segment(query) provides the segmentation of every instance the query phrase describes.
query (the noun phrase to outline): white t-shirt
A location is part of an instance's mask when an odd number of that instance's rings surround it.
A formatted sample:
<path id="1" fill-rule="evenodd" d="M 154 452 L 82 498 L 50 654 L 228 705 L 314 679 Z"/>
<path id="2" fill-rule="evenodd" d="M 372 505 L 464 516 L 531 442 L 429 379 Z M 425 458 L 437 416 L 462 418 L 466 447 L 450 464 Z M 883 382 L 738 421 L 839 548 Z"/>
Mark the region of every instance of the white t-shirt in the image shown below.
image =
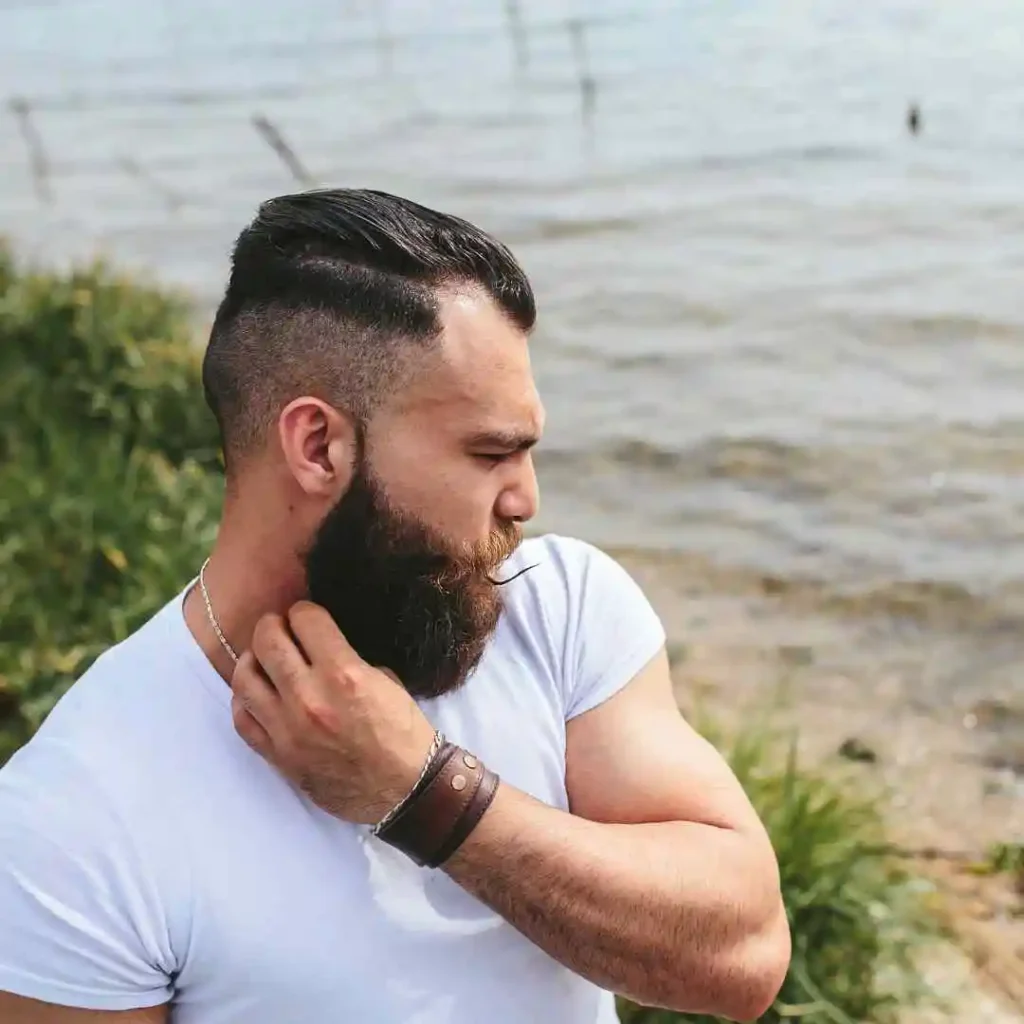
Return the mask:
<path id="1" fill-rule="evenodd" d="M 613 997 L 564 968 L 438 870 L 422 869 L 360 828 L 323 813 L 246 746 L 232 728 L 229 687 L 210 665 L 185 624 L 180 594 L 136 633 L 103 655 L 63 698 L 32 740 L 0 771 L 0 990 L 68 1006 L 110 1011 L 170 1003 L 173 1024 L 539 1024 L 608 1024 L 616 1019 Z M 476 672 L 461 690 L 421 706 L 449 739 L 475 752 L 507 782 L 551 805 L 565 809 L 565 722 L 614 695 L 653 657 L 665 640 L 662 625 L 638 587 L 616 562 L 583 542 L 548 535 L 524 542 L 508 568 L 537 567 L 505 588 L 506 612 Z"/>

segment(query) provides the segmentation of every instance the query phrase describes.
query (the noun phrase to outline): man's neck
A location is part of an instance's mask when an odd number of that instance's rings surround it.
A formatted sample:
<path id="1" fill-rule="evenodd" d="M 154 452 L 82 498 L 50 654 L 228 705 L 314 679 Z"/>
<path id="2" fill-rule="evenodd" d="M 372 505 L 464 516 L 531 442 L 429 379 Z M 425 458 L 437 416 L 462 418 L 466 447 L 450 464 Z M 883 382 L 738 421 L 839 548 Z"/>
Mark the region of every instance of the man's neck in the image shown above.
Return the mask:
<path id="1" fill-rule="evenodd" d="M 239 657 L 249 646 L 256 624 L 263 615 L 270 613 L 284 614 L 305 592 L 304 574 L 298 558 L 285 551 L 270 551 L 269 546 L 242 542 L 223 526 L 203 575 L 213 616 L 227 642 Z M 198 581 L 186 597 L 183 610 L 187 626 L 217 672 L 228 682 L 235 668 L 234 661 L 217 634 Z"/>

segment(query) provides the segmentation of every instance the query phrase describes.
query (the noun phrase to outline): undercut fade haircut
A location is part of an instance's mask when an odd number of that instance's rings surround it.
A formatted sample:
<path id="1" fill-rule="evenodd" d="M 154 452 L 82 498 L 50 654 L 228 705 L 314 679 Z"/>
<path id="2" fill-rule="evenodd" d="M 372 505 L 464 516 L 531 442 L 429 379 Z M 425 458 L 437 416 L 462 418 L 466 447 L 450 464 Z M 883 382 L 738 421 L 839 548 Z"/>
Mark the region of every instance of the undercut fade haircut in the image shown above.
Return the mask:
<path id="1" fill-rule="evenodd" d="M 517 328 L 528 334 L 536 318 L 535 298 L 523 269 L 505 246 L 469 222 L 375 190 L 329 189 L 282 196 L 266 201 L 235 242 L 228 287 L 216 314 L 203 363 L 202 379 L 206 399 L 219 425 L 228 470 L 263 443 L 284 405 L 303 394 L 318 397 L 365 423 L 377 405 L 407 380 L 416 354 L 429 350 L 440 337 L 439 288 L 473 284 L 482 288 Z"/>

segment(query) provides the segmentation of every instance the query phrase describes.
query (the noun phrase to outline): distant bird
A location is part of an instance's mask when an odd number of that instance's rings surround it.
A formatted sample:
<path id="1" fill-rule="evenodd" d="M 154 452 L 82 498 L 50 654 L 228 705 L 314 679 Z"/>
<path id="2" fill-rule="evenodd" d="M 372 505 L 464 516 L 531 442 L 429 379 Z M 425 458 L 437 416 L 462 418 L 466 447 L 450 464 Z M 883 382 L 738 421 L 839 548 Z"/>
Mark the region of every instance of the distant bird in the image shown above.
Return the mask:
<path id="1" fill-rule="evenodd" d="M 909 106 L 906 121 L 909 132 L 914 135 L 919 134 L 921 129 L 921 113 L 919 105 L 915 103 Z"/>

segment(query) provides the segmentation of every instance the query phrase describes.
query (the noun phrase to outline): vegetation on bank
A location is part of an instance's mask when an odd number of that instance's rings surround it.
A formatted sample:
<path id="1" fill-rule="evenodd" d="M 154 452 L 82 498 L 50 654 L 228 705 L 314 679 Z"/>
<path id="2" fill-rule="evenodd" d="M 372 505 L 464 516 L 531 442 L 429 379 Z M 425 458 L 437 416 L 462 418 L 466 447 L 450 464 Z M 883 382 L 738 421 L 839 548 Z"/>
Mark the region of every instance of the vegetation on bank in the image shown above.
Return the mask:
<path id="1" fill-rule="evenodd" d="M 213 539 L 222 488 L 216 433 L 203 401 L 187 303 L 175 296 L 125 279 L 101 264 L 64 274 L 24 270 L 0 247 L 0 615 L 0 764 L 26 741 L 59 696 L 104 648 L 128 635 L 177 591 L 200 564 Z M 886 855 L 878 807 L 839 783 L 807 771 L 768 727 L 759 726 L 728 745 L 732 763 L 767 824 L 779 856 L 786 902 L 794 937 L 794 960 L 779 1002 L 763 1020 L 835 1024 L 892 1020 L 897 1005 L 913 994 L 912 952 L 924 929 L 913 885 Z M 628 1024 L 660 1024 L 700 1019 L 621 1003 L 621 1015 Z"/>
<path id="2" fill-rule="evenodd" d="M 128 635 L 185 582 L 212 540 L 221 489 L 216 432 L 198 386 L 198 359 L 186 303 L 175 296 L 132 283 L 100 265 L 65 274 L 24 271 L 16 265 L 9 251 L 0 247 L 0 703 L 0 764 L 29 736 L 56 699 L 104 648 Z"/>

